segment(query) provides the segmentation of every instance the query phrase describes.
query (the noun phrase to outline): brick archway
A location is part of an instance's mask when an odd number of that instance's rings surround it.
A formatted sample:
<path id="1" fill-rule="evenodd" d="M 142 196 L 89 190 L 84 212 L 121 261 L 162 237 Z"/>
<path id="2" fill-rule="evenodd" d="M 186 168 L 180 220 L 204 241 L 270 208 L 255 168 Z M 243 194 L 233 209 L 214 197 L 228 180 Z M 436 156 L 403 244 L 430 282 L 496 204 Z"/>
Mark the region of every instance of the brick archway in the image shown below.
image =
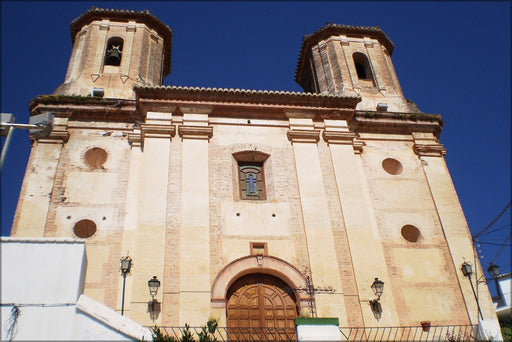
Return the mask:
<path id="1" fill-rule="evenodd" d="M 269 256 L 248 256 L 233 261 L 223 268 L 216 278 L 213 284 L 211 294 L 211 301 L 213 306 L 220 307 L 225 307 L 227 294 L 228 290 L 235 281 L 244 276 L 250 274 L 255 274 L 259 273 L 271 275 L 280 279 L 286 283 L 292 288 L 305 288 L 307 285 L 306 279 L 300 271 L 292 265 L 281 259 Z M 308 298 L 304 291 L 296 291 L 297 300 L 299 304 L 299 311 L 309 306 Z"/>

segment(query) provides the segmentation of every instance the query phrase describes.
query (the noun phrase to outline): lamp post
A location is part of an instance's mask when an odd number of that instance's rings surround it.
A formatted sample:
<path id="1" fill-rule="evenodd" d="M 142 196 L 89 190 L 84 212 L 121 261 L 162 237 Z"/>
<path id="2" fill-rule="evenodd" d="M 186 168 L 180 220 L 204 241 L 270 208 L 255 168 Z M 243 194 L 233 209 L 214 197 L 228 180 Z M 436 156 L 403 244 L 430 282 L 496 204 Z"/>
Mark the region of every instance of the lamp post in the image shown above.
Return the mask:
<path id="1" fill-rule="evenodd" d="M 483 320 L 483 316 L 480 307 L 478 298 L 475 291 L 471 276 L 473 272 L 471 263 L 465 262 L 461 265 L 461 270 L 464 276 L 468 277 L 477 305 L 478 311 L 481 319 Z"/>
<path id="2" fill-rule="evenodd" d="M 128 256 L 126 256 L 121 258 L 120 263 L 121 264 L 120 268 L 123 278 L 122 302 L 121 313 L 121 315 L 124 315 L 124 307 L 125 291 L 125 287 L 126 275 L 130 273 L 132 263 L 132 259 Z"/>
<path id="3" fill-rule="evenodd" d="M 15 128 L 24 129 L 28 129 L 31 136 L 35 138 L 40 138 L 48 136 L 51 132 L 54 117 L 53 113 L 47 113 L 31 116 L 29 120 L 29 124 L 18 124 L 14 123 L 15 117 L 10 113 L 1 113 L 0 120 L 0 135 L 6 135 L 6 139 L 3 146 L 0 158 L 0 173 L 4 161 L 11 138 Z"/>

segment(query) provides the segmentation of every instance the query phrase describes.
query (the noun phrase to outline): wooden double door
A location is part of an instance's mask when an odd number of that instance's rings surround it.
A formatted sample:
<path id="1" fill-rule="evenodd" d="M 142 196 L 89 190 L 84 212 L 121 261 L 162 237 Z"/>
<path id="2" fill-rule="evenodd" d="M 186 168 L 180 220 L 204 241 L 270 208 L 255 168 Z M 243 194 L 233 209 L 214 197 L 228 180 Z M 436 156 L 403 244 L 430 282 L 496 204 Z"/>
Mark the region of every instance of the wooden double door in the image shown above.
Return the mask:
<path id="1" fill-rule="evenodd" d="M 238 279 L 229 289 L 227 295 L 227 326 L 232 340 L 285 341 L 294 338 L 295 331 L 294 320 L 298 314 L 298 308 L 296 299 L 290 287 L 284 282 L 278 278 L 267 274 L 249 274 Z"/>

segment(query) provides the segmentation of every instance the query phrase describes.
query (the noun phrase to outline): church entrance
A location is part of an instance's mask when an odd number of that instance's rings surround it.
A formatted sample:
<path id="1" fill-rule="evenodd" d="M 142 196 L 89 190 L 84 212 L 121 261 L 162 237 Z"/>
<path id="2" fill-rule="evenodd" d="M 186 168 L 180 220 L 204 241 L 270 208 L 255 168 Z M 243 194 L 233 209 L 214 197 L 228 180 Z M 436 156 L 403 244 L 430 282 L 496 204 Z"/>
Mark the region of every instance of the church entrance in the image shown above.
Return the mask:
<path id="1" fill-rule="evenodd" d="M 227 324 L 230 340 L 240 341 L 244 340 L 269 341 L 286 341 L 295 340 L 295 331 L 294 320 L 298 314 L 298 308 L 295 296 L 288 285 L 277 277 L 265 274 L 249 274 L 238 279 L 229 289 L 227 295 Z"/>

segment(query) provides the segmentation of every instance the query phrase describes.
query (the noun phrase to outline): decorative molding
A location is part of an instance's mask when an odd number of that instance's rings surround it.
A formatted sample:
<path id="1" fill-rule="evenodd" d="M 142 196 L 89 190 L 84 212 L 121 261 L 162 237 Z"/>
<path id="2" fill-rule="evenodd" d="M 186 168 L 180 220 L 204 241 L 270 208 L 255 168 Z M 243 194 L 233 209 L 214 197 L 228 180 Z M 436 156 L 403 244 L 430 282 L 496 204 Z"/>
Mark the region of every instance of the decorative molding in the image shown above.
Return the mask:
<path id="1" fill-rule="evenodd" d="M 345 144 L 352 145 L 355 138 L 356 137 L 355 133 L 351 132 L 333 131 L 324 130 L 322 135 L 325 141 L 329 143 L 330 144 Z"/>
<path id="2" fill-rule="evenodd" d="M 36 139 L 38 143 L 66 143 L 69 139 L 70 135 L 68 131 L 66 130 L 53 130 L 48 137 Z"/>
<path id="3" fill-rule="evenodd" d="M 151 138 L 169 138 L 169 139 L 175 135 L 176 129 L 175 125 L 161 125 L 151 124 L 141 123 L 141 138 L 143 141 L 146 137 Z"/>
<path id="4" fill-rule="evenodd" d="M 297 142 L 313 143 L 317 143 L 320 139 L 320 130 L 313 130 L 293 129 L 289 129 L 287 133 L 287 137 L 292 143 Z"/>
<path id="5" fill-rule="evenodd" d="M 329 144 L 352 145 L 355 154 L 361 154 L 363 151 L 364 142 L 356 140 L 356 134 L 352 132 L 332 131 L 325 130 L 322 135 L 325 141 Z"/>
<path id="6" fill-rule="evenodd" d="M 446 150 L 443 146 L 443 145 L 438 143 L 434 144 L 420 144 L 416 143 L 415 145 L 414 143 L 413 149 L 416 154 L 420 156 L 426 156 L 441 157 L 445 155 L 446 154 Z"/>
<path id="7" fill-rule="evenodd" d="M 178 132 L 179 136 L 183 139 L 198 139 L 209 140 L 213 135 L 213 127 L 211 126 L 195 126 L 181 125 L 179 126 L 178 127 Z"/>
<path id="8" fill-rule="evenodd" d="M 129 144 L 133 147 L 141 147 L 142 145 L 142 140 L 141 133 L 139 130 L 138 132 L 130 133 L 128 133 L 128 140 Z"/>

